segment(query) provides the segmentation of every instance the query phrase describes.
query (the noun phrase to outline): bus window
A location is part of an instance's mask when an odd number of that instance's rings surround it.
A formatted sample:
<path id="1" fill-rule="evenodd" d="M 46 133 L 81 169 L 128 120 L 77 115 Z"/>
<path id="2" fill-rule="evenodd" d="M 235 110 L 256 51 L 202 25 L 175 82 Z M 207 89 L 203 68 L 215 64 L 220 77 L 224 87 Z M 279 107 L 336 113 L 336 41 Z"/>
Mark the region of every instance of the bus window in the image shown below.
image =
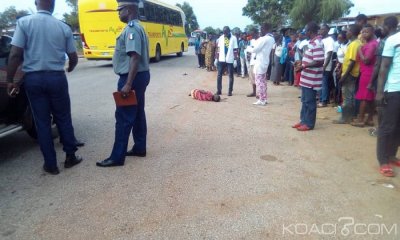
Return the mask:
<path id="1" fill-rule="evenodd" d="M 147 19 L 145 14 L 145 10 L 142 6 L 142 8 L 139 8 L 139 18 L 141 21 L 145 21 Z"/>

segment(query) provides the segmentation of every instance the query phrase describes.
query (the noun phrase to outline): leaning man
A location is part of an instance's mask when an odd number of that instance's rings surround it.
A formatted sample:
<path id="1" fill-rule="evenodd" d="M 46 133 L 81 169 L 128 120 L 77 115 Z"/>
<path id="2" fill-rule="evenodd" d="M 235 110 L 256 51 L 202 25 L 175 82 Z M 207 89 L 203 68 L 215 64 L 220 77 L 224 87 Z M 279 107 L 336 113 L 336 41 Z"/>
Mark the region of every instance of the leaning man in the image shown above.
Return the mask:
<path id="1" fill-rule="evenodd" d="M 100 167 L 107 167 L 120 166 L 124 165 L 126 156 L 137 156 L 144 157 L 146 154 L 146 142 L 147 128 L 145 112 L 145 92 L 150 80 L 148 48 L 148 39 L 144 30 L 138 20 L 138 6 L 139 0 L 119 0 L 118 5 L 119 18 L 123 22 L 128 24 L 116 40 L 116 46 L 113 58 L 113 62 L 114 72 L 119 75 L 118 89 L 122 94 L 122 96 L 127 96 L 133 89 L 136 93 L 137 101 L 137 105 L 131 106 L 116 107 L 115 118 L 116 118 L 115 131 L 115 138 L 113 148 L 110 156 L 106 159 L 95 164 Z M 127 152 L 129 138 L 131 131 L 133 136 L 134 144 L 133 148 Z"/>
<path id="2" fill-rule="evenodd" d="M 14 76 L 19 65 L 23 62 L 22 70 L 25 72 L 24 81 L 24 86 L 32 111 L 36 126 L 38 136 L 38 140 L 45 162 L 43 167 L 44 171 L 54 175 L 59 174 L 56 155 L 51 131 L 52 115 L 57 126 L 66 156 L 64 167 L 69 168 L 81 162 L 82 158 L 75 156 L 77 150 L 71 116 L 71 109 L 67 78 L 64 71 L 65 57 L 66 52 L 69 58 L 69 65 L 66 71 L 71 72 L 77 64 L 78 60 L 71 29 L 68 25 L 58 20 L 52 16 L 55 4 L 55 0 L 36 0 L 37 13 L 26 17 L 20 18 L 17 23 L 16 28 L 12 42 L 12 48 L 10 54 L 7 74 L 8 88 L 8 92 L 11 96 L 13 92 L 18 91 L 18 85 L 13 82 Z"/>

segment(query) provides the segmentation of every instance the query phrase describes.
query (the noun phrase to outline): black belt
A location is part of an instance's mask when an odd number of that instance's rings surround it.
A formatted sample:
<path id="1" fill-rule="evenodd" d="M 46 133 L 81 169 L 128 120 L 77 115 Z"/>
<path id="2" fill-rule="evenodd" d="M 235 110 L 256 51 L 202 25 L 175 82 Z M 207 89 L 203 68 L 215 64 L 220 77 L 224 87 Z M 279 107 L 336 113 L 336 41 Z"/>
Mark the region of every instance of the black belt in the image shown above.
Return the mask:
<path id="1" fill-rule="evenodd" d="M 122 74 L 117 74 L 120 76 L 125 76 L 129 74 L 130 73 L 126 73 Z M 140 73 L 149 72 L 149 70 L 145 70 L 147 71 L 142 71 L 136 73 Z"/>
<path id="2" fill-rule="evenodd" d="M 40 73 L 65 73 L 65 71 L 63 70 L 56 71 L 54 70 L 44 70 L 40 71 L 34 71 L 25 73 L 25 74 Z"/>

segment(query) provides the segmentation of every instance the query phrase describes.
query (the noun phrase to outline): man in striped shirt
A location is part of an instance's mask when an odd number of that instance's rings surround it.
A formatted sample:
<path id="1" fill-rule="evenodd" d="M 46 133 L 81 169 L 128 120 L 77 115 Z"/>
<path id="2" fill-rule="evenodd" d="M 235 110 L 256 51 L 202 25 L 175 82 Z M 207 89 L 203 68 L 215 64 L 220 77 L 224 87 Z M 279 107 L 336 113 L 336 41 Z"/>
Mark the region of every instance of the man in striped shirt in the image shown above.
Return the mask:
<path id="1" fill-rule="evenodd" d="M 322 84 L 323 74 L 324 52 L 322 40 L 318 35 L 319 26 L 315 22 L 311 22 L 306 25 L 305 30 L 307 36 L 310 40 L 303 57 L 302 61 L 301 70 L 300 85 L 302 89 L 302 98 L 301 96 L 302 106 L 300 116 L 300 122 L 292 126 L 299 131 L 308 131 L 313 129 L 315 125 L 317 104 L 316 97 L 317 91 L 321 90 Z"/>

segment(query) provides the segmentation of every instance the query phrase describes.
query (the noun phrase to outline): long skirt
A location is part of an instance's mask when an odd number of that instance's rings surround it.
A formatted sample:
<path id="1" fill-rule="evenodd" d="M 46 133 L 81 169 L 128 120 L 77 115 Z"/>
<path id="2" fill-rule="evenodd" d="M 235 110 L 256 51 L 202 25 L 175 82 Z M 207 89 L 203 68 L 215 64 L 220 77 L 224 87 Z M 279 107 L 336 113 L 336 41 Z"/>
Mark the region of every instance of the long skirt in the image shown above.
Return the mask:
<path id="1" fill-rule="evenodd" d="M 272 67 L 270 80 L 274 82 L 279 83 L 281 80 L 283 68 L 283 66 L 284 65 L 280 64 L 280 57 L 274 55 L 274 65 Z"/>

